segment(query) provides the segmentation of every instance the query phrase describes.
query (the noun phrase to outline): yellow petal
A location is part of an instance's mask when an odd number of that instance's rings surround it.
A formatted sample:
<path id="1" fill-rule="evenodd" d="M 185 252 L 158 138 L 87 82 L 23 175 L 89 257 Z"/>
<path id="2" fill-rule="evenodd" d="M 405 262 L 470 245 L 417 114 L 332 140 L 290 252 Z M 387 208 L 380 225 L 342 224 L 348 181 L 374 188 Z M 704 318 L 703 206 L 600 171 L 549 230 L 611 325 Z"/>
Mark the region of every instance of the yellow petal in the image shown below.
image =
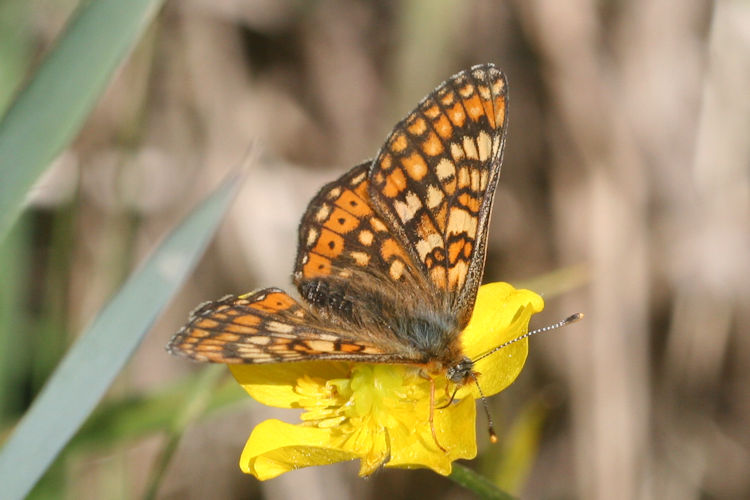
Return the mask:
<path id="1" fill-rule="evenodd" d="M 440 443 L 448 452 L 443 451 L 438 448 L 431 433 L 428 422 L 422 422 L 422 425 L 405 425 L 389 432 L 391 443 L 391 459 L 385 467 L 413 468 L 420 467 L 427 467 L 442 475 L 449 475 L 452 469 L 452 461 L 463 458 L 467 459 L 474 458 L 477 452 L 475 430 L 475 403 L 473 399 L 467 398 L 443 410 L 435 410 L 435 429 Z"/>
<path id="2" fill-rule="evenodd" d="M 284 408 L 299 408 L 300 395 L 294 391 L 298 379 L 306 375 L 313 378 L 320 378 L 323 384 L 328 380 L 348 377 L 350 368 L 346 363 L 318 361 L 314 362 L 280 363 L 249 365 L 229 365 L 231 372 L 240 385 L 255 399 L 265 405 Z"/>
<path id="3" fill-rule="evenodd" d="M 531 315 L 542 310 L 544 306 L 543 298 L 530 290 L 516 289 L 506 283 L 498 283 L 485 284 L 480 287 L 471 320 L 462 333 L 461 341 L 465 352 L 470 358 L 474 359 L 500 345 L 526 333 Z M 520 372 L 525 362 L 528 351 L 528 341 L 524 339 L 501 349 L 476 363 L 475 370 L 480 373 L 478 380 L 486 397 L 501 391 L 513 382 Z M 475 384 L 468 384 L 458 392 L 458 398 L 471 394 L 475 399 L 480 396 Z"/>
<path id="4" fill-rule="evenodd" d="M 309 466 L 324 465 L 359 458 L 356 454 L 342 449 L 336 445 L 335 430 L 293 425 L 276 420 L 267 420 L 255 427 L 243 450 L 240 460 L 240 467 L 243 472 L 253 475 L 260 480 L 271 479 L 289 471 Z"/>
<path id="5" fill-rule="evenodd" d="M 374 473 L 383 463 L 388 457 L 389 451 L 388 444 L 389 434 L 383 429 L 377 429 L 367 425 L 362 425 L 342 446 L 343 449 L 360 457 L 361 458 L 359 475 L 365 477 Z"/>

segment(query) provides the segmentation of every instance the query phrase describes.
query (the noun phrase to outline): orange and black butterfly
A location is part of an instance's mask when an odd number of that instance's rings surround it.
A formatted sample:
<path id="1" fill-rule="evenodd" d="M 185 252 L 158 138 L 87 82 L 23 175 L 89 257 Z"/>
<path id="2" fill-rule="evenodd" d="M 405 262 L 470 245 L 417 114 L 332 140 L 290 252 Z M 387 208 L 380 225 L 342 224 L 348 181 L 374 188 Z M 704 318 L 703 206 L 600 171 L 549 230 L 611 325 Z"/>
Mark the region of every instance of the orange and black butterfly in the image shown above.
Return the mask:
<path id="1" fill-rule="evenodd" d="M 170 340 L 168 351 L 196 360 L 223 363 L 271 363 L 322 360 L 419 365 L 429 374 L 443 374 L 460 386 L 475 377 L 472 361 L 462 351 L 459 336 L 471 317 L 484 266 L 489 218 L 500 171 L 506 132 L 507 90 L 505 75 L 490 63 L 457 73 L 427 95 L 407 117 L 396 125 L 374 160 L 360 164 L 335 181 L 323 187 L 309 205 L 299 225 L 299 244 L 293 279 L 303 301 L 298 301 L 276 287 L 204 304 L 193 312 L 188 323 Z"/>

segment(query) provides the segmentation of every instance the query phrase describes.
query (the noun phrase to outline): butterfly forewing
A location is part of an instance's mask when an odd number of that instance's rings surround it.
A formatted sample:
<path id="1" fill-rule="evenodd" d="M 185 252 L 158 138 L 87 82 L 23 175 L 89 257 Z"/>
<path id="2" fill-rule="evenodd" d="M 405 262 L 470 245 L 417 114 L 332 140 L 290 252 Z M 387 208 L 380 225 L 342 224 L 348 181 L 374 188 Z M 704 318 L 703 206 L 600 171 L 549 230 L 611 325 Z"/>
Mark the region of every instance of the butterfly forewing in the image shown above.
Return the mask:
<path id="1" fill-rule="evenodd" d="M 373 206 L 385 219 L 391 230 L 400 240 L 427 279 L 433 284 L 438 294 L 444 294 L 448 306 L 463 327 L 470 317 L 484 265 L 486 236 L 493 196 L 500 169 L 506 126 L 506 86 L 503 74 L 492 65 L 484 65 L 459 73 L 439 86 L 419 104 L 417 108 L 396 126 L 373 163 L 370 173 L 370 193 Z"/>
<path id="2" fill-rule="evenodd" d="M 395 358 L 392 352 L 389 356 L 376 346 L 362 339 L 345 336 L 318 319 L 282 290 L 274 287 L 238 297 L 228 296 L 218 301 L 205 303 L 192 313 L 188 324 L 175 335 L 167 347 L 170 352 L 197 360 L 224 363 L 266 363 L 299 361 L 319 359 L 349 359 L 353 357 L 377 361 Z"/>

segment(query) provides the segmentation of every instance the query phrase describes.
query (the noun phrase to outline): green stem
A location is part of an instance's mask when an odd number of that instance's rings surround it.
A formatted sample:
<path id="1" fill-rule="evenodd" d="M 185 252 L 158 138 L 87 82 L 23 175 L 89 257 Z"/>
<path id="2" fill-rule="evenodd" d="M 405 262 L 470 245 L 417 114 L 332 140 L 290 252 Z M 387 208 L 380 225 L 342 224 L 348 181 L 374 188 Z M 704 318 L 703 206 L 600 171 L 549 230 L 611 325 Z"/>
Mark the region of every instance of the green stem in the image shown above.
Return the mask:
<path id="1" fill-rule="evenodd" d="M 501 490 L 488 479 L 469 468 L 457 463 L 452 463 L 453 468 L 451 473 L 448 477 L 456 483 L 474 493 L 479 497 L 483 499 L 504 500 L 517 500 L 513 496 Z"/>

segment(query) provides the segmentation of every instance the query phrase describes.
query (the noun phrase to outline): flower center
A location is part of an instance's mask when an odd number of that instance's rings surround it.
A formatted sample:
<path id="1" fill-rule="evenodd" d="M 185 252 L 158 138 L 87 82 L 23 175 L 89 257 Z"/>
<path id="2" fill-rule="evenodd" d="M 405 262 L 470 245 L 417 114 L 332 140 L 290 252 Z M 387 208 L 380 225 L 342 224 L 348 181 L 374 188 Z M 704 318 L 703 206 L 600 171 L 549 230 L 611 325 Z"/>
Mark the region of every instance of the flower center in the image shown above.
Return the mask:
<path id="1" fill-rule="evenodd" d="M 429 381 L 420 375 L 418 368 L 399 365 L 375 364 L 353 364 L 349 378 L 334 379 L 326 381 L 306 376 L 298 379 L 295 390 L 301 397 L 300 402 L 306 411 L 302 414 L 301 419 L 309 425 L 326 428 L 337 427 L 346 434 L 363 425 L 370 427 L 374 430 L 399 426 L 400 415 L 408 413 L 413 423 L 414 415 L 424 415 L 424 421 L 429 417 Z"/>

